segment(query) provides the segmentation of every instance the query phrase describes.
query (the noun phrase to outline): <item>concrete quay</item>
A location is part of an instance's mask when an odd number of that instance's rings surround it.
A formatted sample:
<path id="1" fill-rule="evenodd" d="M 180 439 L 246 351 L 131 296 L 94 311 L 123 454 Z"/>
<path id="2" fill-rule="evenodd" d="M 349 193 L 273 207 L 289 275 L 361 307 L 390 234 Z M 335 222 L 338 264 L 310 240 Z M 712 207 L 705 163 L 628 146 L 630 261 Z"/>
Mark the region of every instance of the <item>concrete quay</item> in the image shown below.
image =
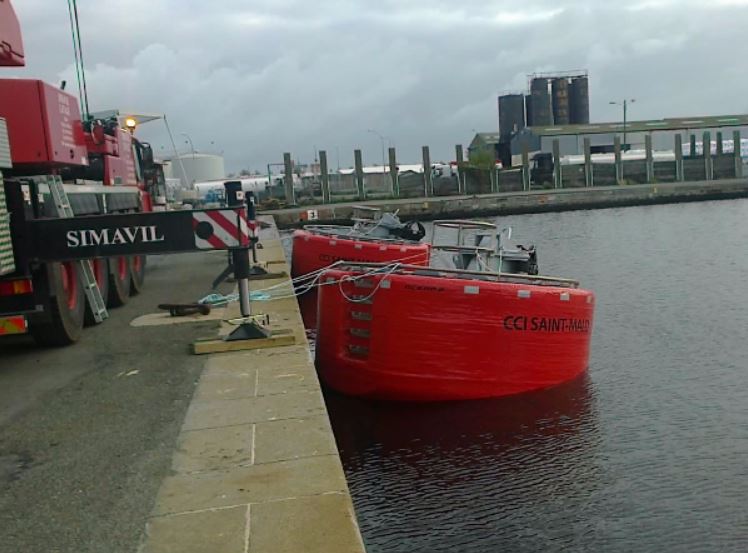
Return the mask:
<path id="1" fill-rule="evenodd" d="M 139 551 L 143 553 L 234 553 L 295 552 L 356 553 L 365 551 L 295 298 L 291 297 L 253 303 L 253 309 L 270 315 L 272 328 L 290 330 L 296 338 L 296 345 L 209 355 L 180 432 L 170 474 L 165 478 L 158 493 Z M 273 228 L 262 237 L 263 249 L 257 251 L 260 261 L 267 263 L 269 270 L 290 272 L 277 231 Z M 289 277 L 251 282 L 253 291 L 287 281 Z M 226 318 L 239 316 L 237 303 L 228 306 Z M 222 322 L 221 334 L 230 329 Z"/>
<path id="2" fill-rule="evenodd" d="M 303 225 L 313 219 L 315 223 L 333 224 L 349 222 L 355 206 L 364 205 L 380 208 L 384 211 L 398 211 L 401 219 L 415 219 L 423 220 L 484 217 L 488 216 L 620 207 L 642 205 L 729 199 L 748 197 L 748 178 L 706 181 L 647 184 L 578 188 L 563 188 L 475 195 L 469 195 L 363 201 L 356 201 L 337 204 L 310 205 L 263 212 L 274 217 L 280 229 Z"/>

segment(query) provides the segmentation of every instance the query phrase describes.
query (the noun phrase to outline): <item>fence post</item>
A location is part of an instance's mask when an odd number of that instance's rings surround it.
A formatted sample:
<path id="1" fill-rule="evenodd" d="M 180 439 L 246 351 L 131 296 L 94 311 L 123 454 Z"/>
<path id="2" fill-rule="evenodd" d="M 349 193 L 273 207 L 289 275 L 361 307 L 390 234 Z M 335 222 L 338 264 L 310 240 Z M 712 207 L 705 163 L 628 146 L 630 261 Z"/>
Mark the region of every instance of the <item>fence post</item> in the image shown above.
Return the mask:
<path id="1" fill-rule="evenodd" d="M 522 146 L 521 156 L 522 158 L 522 183 L 524 191 L 530 191 L 531 187 L 531 179 L 529 159 L 529 147 L 527 143 L 523 143 Z"/>
<path id="2" fill-rule="evenodd" d="M 422 149 L 424 183 L 425 193 L 425 197 L 429 197 L 433 195 L 433 181 L 431 169 L 430 154 L 428 146 L 423 146 Z"/>
<path id="3" fill-rule="evenodd" d="M 391 184 L 392 195 L 396 198 L 400 197 L 399 182 L 399 173 L 397 165 L 396 156 L 396 150 L 393 146 L 388 149 L 389 161 L 389 165 Z"/>
<path id="4" fill-rule="evenodd" d="M 702 145 L 704 158 L 705 175 L 705 179 L 709 181 L 713 180 L 713 168 L 712 164 L 711 143 L 711 135 L 709 131 L 705 131 L 703 134 L 703 141 Z"/>
<path id="5" fill-rule="evenodd" d="M 284 179 L 285 195 L 286 203 L 290 205 L 295 205 L 295 192 L 293 182 L 293 165 L 290 153 L 284 153 L 284 171 L 285 169 Z"/>
<path id="6" fill-rule="evenodd" d="M 697 146 L 696 135 L 691 133 L 690 138 L 690 157 L 696 157 L 697 153 Z"/>
<path id="7" fill-rule="evenodd" d="M 321 182 L 322 195 L 323 203 L 327 204 L 331 202 L 330 192 L 330 188 L 329 175 L 326 151 L 319 151 L 320 168 Z"/>
<path id="8" fill-rule="evenodd" d="M 683 151 L 682 136 L 679 134 L 675 134 L 675 142 L 674 149 L 675 153 L 676 171 L 676 181 L 683 182 L 685 177 L 684 170 Z"/>
<path id="9" fill-rule="evenodd" d="M 455 147 L 457 167 L 458 191 L 458 194 L 462 195 L 466 193 L 466 189 L 464 180 L 465 176 L 463 175 L 462 166 L 464 162 L 464 153 L 462 145 L 458 143 Z"/>
<path id="10" fill-rule="evenodd" d="M 734 155 L 735 175 L 736 178 L 742 178 L 743 174 L 742 161 L 741 132 L 740 129 L 733 132 Z"/>
<path id="11" fill-rule="evenodd" d="M 619 136 L 615 136 L 614 141 L 615 170 L 615 176 L 616 184 L 620 185 L 623 184 L 622 157 L 621 143 L 621 139 Z"/>
<path id="12" fill-rule="evenodd" d="M 364 181 L 364 176 L 362 158 L 362 154 L 360 149 L 354 149 L 354 157 L 355 175 L 358 197 L 358 199 L 362 201 L 366 199 L 366 195 Z"/>
<path id="13" fill-rule="evenodd" d="M 584 168 L 585 186 L 590 187 L 594 186 L 594 182 L 593 167 L 591 157 L 591 138 L 584 138 L 583 145 L 584 143 Z"/>
<path id="14" fill-rule="evenodd" d="M 723 133 L 719 130 L 716 134 L 716 155 L 719 156 L 723 155 L 724 151 L 723 137 Z"/>
<path id="15" fill-rule="evenodd" d="M 557 139 L 553 139 L 553 153 L 554 175 L 554 188 L 562 188 L 563 184 L 562 179 L 562 174 L 560 154 L 560 141 Z"/>
<path id="16" fill-rule="evenodd" d="M 654 168 L 653 151 L 652 138 L 651 134 L 645 134 L 645 155 L 646 159 L 645 163 L 646 177 L 646 183 L 654 183 Z"/>

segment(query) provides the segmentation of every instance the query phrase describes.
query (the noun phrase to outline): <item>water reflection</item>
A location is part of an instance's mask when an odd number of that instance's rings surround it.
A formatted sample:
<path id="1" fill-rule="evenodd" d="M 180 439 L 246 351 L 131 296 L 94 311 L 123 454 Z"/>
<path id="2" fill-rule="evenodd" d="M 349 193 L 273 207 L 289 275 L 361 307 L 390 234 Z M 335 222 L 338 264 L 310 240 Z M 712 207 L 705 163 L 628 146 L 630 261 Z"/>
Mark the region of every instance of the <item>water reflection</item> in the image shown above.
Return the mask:
<path id="1" fill-rule="evenodd" d="M 594 456 L 598 437 L 595 409 L 588 374 L 554 389 L 499 399 L 455 403 L 405 404 L 366 401 L 325 392 L 342 459 L 369 551 L 493 551 L 492 546 L 514 551 L 533 550 L 574 540 L 574 524 L 550 524 L 575 503 L 584 503 L 597 484 Z"/>

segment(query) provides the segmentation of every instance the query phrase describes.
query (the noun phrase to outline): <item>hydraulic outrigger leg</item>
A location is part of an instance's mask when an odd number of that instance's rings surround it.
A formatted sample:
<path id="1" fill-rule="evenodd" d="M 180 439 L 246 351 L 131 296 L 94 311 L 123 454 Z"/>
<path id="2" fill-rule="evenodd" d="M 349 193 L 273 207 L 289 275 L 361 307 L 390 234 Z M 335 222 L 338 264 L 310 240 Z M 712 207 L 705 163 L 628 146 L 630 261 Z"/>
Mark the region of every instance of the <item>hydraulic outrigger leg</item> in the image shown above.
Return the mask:
<path id="1" fill-rule="evenodd" d="M 238 323 L 238 327 L 225 337 L 224 341 L 250 340 L 270 337 L 271 333 L 267 327 L 269 320 L 266 315 L 252 315 L 251 311 L 249 281 L 253 273 L 250 255 L 251 249 L 253 259 L 256 264 L 255 244 L 257 240 L 256 232 L 251 232 L 249 245 L 242 246 L 231 250 L 231 261 L 230 265 L 233 269 L 235 279 L 238 285 L 238 290 L 241 318 L 229 322 Z M 245 199 L 242 192 L 240 181 L 231 181 L 224 183 L 227 201 L 229 206 L 244 206 L 247 210 L 247 223 L 256 221 L 253 196 L 250 192 Z"/>
<path id="2" fill-rule="evenodd" d="M 233 323 L 238 323 L 238 327 L 225 337 L 225 341 L 247 340 L 271 337 L 271 333 L 267 326 L 269 322 L 267 315 L 252 315 L 250 301 L 249 277 L 251 272 L 249 251 L 250 247 L 243 247 L 232 250 L 232 264 L 234 268 L 234 275 L 238 284 L 239 304 L 242 318 L 229 321 Z"/>

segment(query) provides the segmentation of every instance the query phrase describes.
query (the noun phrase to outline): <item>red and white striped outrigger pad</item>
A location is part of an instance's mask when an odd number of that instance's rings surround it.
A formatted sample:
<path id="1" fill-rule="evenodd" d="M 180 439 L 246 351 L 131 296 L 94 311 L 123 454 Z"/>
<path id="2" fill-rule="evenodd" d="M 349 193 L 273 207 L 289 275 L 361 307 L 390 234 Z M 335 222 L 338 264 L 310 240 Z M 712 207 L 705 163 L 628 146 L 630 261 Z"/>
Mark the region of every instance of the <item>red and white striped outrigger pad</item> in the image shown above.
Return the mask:
<path id="1" fill-rule="evenodd" d="M 193 212 L 193 229 L 195 233 L 195 244 L 198 249 L 226 249 L 249 246 L 250 238 L 255 232 L 246 218 L 246 210 L 242 208 L 228 209 L 197 211 Z"/>

